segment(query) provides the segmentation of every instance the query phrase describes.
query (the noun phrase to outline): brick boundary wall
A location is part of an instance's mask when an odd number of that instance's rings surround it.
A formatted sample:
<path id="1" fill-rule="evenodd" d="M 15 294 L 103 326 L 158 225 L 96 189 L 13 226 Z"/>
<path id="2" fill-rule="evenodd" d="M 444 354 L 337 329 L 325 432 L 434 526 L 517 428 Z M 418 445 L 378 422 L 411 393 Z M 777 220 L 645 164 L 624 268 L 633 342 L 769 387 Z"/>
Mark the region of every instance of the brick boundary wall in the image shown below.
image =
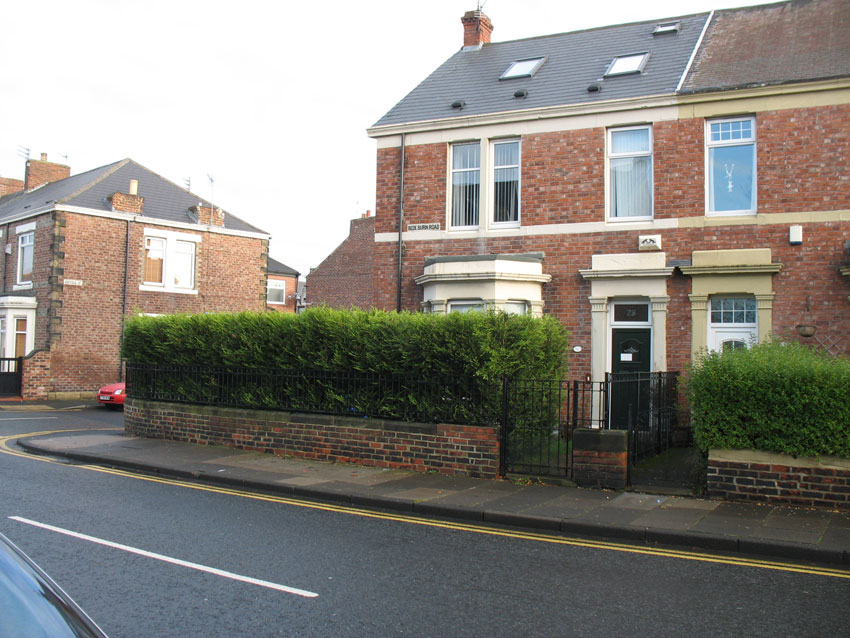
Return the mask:
<path id="1" fill-rule="evenodd" d="M 710 450 L 707 471 L 707 492 L 709 496 L 741 501 L 754 501 L 772 504 L 835 509 L 850 512 L 850 460 L 836 457 L 797 458 L 787 455 L 745 450 Z"/>
<path id="2" fill-rule="evenodd" d="M 574 482 L 580 486 L 613 489 L 625 489 L 628 481 L 628 431 L 584 428 L 578 428 L 573 432 L 572 447 L 572 477 Z"/>
<path id="3" fill-rule="evenodd" d="M 21 397 L 25 400 L 44 400 L 49 399 L 51 354 L 49 350 L 42 349 L 33 351 L 23 359 L 23 365 L 21 381 Z"/>
<path id="4" fill-rule="evenodd" d="M 239 409 L 153 401 L 128 398 L 124 410 L 125 432 L 131 435 L 209 445 L 221 445 L 239 449 L 322 461 L 343 462 L 375 467 L 421 471 L 435 471 L 441 474 L 497 479 L 499 471 L 499 440 L 497 427 L 412 423 L 327 415 Z"/>

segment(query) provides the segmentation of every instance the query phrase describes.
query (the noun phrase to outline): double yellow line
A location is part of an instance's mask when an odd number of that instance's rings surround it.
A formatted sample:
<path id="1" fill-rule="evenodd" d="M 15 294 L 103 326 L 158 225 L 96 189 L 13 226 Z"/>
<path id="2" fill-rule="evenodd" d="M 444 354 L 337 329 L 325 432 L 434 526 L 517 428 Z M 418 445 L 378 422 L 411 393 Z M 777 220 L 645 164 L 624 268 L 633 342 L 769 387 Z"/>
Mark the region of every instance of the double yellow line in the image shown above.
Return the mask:
<path id="1" fill-rule="evenodd" d="M 537 533 L 502 529 L 458 522 L 425 519 L 410 515 L 380 512 L 350 506 L 313 502 L 181 480 L 158 477 L 93 465 L 75 465 L 70 466 L 117 476 L 200 491 L 348 515 L 436 528 L 554 544 L 703 562 L 756 568 L 846 579 L 850 579 L 850 571 L 846 570 L 740 557 L 725 556 L 681 550 L 647 547 L 611 542 L 562 537 Z M 18 438 L 70 432 L 74 430 L 54 430 L 0 437 L 0 452 L 45 462 L 56 463 L 53 459 L 26 453 L 9 447 L 10 442 Z"/>

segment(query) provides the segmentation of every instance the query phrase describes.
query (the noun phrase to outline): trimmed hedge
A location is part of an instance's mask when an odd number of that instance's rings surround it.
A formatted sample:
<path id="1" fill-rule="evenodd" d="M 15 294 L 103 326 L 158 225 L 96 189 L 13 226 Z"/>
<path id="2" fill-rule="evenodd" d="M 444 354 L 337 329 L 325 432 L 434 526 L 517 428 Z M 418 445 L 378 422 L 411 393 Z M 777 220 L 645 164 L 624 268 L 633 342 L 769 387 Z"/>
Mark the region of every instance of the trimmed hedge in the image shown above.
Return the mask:
<path id="1" fill-rule="evenodd" d="M 357 372 L 411 376 L 499 379 L 505 376 L 563 379 L 567 369 L 568 333 L 554 317 L 535 318 L 497 313 L 455 313 L 443 315 L 315 308 L 300 314 L 262 313 L 175 315 L 156 317 L 136 316 L 127 321 L 121 355 L 130 362 L 181 365 L 261 367 L 336 372 Z"/>
<path id="2" fill-rule="evenodd" d="M 746 349 L 707 354 L 692 366 L 686 388 L 691 411 L 696 443 L 704 451 L 714 448 L 759 450 L 801 456 L 834 455 L 850 458 L 850 360 L 832 357 L 797 343 L 768 342 Z"/>
<path id="3" fill-rule="evenodd" d="M 126 325 L 123 353 L 128 362 L 128 388 L 132 396 L 252 408 L 323 412 L 415 421 L 481 424 L 496 422 L 501 412 L 502 377 L 564 378 L 566 371 L 567 332 L 556 319 L 481 313 L 434 315 L 316 308 L 299 315 L 272 313 L 134 317 Z M 554 419 L 558 407 L 534 403 L 524 407 L 511 406 L 517 423 Z"/>

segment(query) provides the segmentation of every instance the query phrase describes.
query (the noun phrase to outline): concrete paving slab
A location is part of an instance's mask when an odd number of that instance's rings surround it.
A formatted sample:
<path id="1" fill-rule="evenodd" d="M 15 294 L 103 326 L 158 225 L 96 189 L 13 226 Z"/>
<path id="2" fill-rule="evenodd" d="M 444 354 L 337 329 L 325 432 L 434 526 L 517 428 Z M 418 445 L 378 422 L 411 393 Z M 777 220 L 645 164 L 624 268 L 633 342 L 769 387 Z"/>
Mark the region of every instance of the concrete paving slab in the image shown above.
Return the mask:
<path id="1" fill-rule="evenodd" d="M 774 528 L 786 530 L 795 530 L 822 534 L 830 523 L 830 513 L 813 510 L 795 509 L 786 509 L 778 510 L 774 509 L 764 518 L 764 526 L 767 528 Z"/>
<path id="2" fill-rule="evenodd" d="M 742 519 L 758 521 L 762 521 L 773 509 L 769 506 L 759 504 L 737 503 L 723 502 L 713 510 L 713 515 L 735 519 Z"/>
<path id="3" fill-rule="evenodd" d="M 388 495 L 391 495 L 396 498 L 405 499 L 409 499 L 415 501 L 426 501 L 441 498 L 447 495 L 446 490 L 421 487 L 420 488 L 389 492 Z"/>
<path id="4" fill-rule="evenodd" d="M 601 507 L 589 511 L 584 515 L 575 520 L 593 523 L 599 525 L 614 526 L 639 527 L 634 522 L 644 513 L 640 510 L 628 508 L 621 508 Z"/>
<path id="5" fill-rule="evenodd" d="M 662 509 L 689 509 L 705 511 L 714 511 L 721 503 L 721 501 L 694 498 L 672 497 L 659 506 Z"/>
<path id="6" fill-rule="evenodd" d="M 762 527 L 754 530 L 751 536 L 753 538 L 768 539 L 786 542 L 803 543 L 814 545 L 820 542 L 823 532 L 800 530 L 796 530 L 771 527 Z"/>
<path id="7" fill-rule="evenodd" d="M 618 507 L 641 510 L 655 509 L 668 500 L 669 497 L 658 495 L 654 495 L 627 493 L 623 493 L 610 501 L 607 506 Z"/>
<path id="8" fill-rule="evenodd" d="M 632 524 L 646 527 L 673 530 L 690 530 L 701 520 L 706 516 L 705 511 L 696 509 L 664 509 L 656 508 L 635 519 Z"/>

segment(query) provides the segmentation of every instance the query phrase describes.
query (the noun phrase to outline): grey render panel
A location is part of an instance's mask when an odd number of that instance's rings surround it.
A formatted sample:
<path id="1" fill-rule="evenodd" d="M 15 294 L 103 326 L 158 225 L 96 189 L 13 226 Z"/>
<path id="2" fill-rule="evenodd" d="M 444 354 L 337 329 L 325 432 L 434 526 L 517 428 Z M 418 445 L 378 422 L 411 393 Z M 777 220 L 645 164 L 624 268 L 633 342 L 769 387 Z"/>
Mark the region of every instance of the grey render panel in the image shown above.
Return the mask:
<path id="1" fill-rule="evenodd" d="M 45 206 L 64 204 L 110 213 L 111 206 L 107 198 L 116 192 L 128 193 L 131 180 L 138 180 L 138 194 L 144 198 L 143 216 L 171 222 L 198 223 L 189 215 L 189 208 L 196 205 L 211 206 L 208 201 L 182 188 L 132 160 L 126 159 L 121 161 L 42 186 L 27 193 L 13 194 L 0 199 L 0 222 L 7 218 L 11 218 Z M 263 231 L 226 212 L 225 217 L 225 228 L 231 230 L 262 233 Z"/>
<path id="2" fill-rule="evenodd" d="M 499 43 L 484 44 L 481 49 L 459 50 L 378 121 L 375 127 L 539 108 L 583 104 L 619 99 L 674 94 L 709 15 L 709 13 L 614 26 Z M 636 74 L 602 77 L 614 57 L 647 52 L 650 56 L 642 73 Z M 534 76 L 504 80 L 498 79 L 513 61 L 542 56 L 548 58 Z M 681 29 L 676 33 L 655 36 L 653 32 L 657 23 L 681 20 Z M 461 99 L 466 103 L 462 110 L 451 109 L 451 103 Z M 514 94 L 519 89 L 528 90 L 527 98 L 514 98 Z M 590 84 L 599 84 L 601 90 L 592 94 L 586 90 Z"/>

